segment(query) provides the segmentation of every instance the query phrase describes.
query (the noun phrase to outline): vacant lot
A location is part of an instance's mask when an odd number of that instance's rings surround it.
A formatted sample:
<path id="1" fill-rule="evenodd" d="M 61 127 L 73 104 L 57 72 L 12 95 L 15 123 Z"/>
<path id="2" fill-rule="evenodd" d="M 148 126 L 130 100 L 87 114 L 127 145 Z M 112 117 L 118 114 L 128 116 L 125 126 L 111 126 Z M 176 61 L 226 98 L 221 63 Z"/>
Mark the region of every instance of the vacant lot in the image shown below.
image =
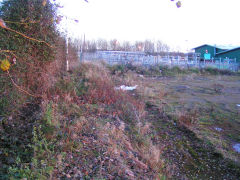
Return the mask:
<path id="1" fill-rule="evenodd" d="M 240 142 L 240 81 L 240 77 L 226 76 L 207 76 L 185 75 L 185 76 L 170 78 L 157 78 L 149 82 L 149 87 L 151 87 L 157 92 L 159 86 L 159 90 L 164 89 L 165 95 L 163 98 L 167 104 L 165 108 L 168 113 L 172 113 L 178 116 L 191 116 L 190 122 L 187 122 L 187 117 L 185 117 L 185 121 L 178 123 L 183 123 L 196 133 L 201 138 L 208 142 L 213 144 L 217 150 L 227 157 L 239 161 L 240 159 L 239 154 L 231 147 Z"/>
<path id="2" fill-rule="evenodd" d="M 173 169 L 172 176 L 176 178 L 180 177 L 204 179 L 206 178 L 235 179 L 231 174 L 240 173 L 238 167 L 240 160 L 240 154 L 235 148 L 240 141 L 240 104 L 240 76 L 212 75 L 187 74 L 168 77 L 158 76 L 153 77 L 149 76 L 148 77 L 128 72 L 124 79 L 129 85 L 138 85 L 137 93 L 144 99 L 148 113 L 147 121 L 151 122 L 156 132 L 152 135 L 154 143 L 164 144 L 163 157 L 167 163 Z"/>

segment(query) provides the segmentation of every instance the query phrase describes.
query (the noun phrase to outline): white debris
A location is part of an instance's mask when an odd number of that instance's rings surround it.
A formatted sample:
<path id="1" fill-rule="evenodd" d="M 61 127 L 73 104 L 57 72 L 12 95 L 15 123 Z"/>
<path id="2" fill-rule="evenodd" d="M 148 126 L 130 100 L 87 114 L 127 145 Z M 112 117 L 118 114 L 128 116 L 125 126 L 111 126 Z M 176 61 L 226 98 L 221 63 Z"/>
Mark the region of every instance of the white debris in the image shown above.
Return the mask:
<path id="1" fill-rule="evenodd" d="M 144 78 L 144 76 L 143 75 L 139 75 L 139 77 Z"/>
<path id="2" fill-rule="evenodd" d="M 237 104 L 238 107 L 240 107 L 240 104 Z"/>
<path id="3" fill-rule="evenodd" d="M 220 132 L 224 129 L 217 127 L 215 127 L 215 130 L 219 132 Z"/>
<path id="4" fill-rule="evenodd" d="M 233 145 L 234 150 L 239 153 L 240 153 L 240 143 Z"/>
<path id="5" fill-rule="evenodd" d="M 136 89 L 138 85 L 133 86 L 129 86 L 121 85 L 120 87 L 116 87 L 115 89 L 120 90 L 120 89 L 126 91 L 131 91 Z"/>

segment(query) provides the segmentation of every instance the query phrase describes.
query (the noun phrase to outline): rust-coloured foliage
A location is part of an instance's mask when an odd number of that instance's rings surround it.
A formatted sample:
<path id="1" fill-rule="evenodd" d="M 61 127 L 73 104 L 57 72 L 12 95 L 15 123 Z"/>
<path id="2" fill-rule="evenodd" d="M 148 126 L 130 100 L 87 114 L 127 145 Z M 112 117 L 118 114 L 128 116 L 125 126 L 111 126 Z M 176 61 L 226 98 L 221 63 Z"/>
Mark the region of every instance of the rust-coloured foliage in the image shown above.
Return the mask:
<path id="1" fill-rule="evenodd" d="M 0 18 L 0 27 L 5 28 L 6 28 L 6 25 L 3 19 Z"/>

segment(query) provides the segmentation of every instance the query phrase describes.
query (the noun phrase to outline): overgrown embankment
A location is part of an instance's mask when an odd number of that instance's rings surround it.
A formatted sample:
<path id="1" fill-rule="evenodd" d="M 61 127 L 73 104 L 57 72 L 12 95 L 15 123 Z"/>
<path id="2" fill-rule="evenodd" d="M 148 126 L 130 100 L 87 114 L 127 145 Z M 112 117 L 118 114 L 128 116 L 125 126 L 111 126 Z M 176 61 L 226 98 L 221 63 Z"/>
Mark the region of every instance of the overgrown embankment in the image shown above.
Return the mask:
<path id="1" fill-rule="evenodd" d="M 11 178 L 47 179 L 56 178 L 104 178 L 108 179 L 121 178 L 133 179 L 161 177 L 163 164 L 160 158 L 160 147 L 153 145 L 151 140 L 148 136 L 149 129 L 149 125 L 143 121 L 145 116 L 144 103 L 140 100 L 127 93 L 120 90 L 115 90 L 115 85 L 107 69 L 102 65 L 82 64 L 79 68 L 73 69 L 72 72 L 56 79 L 56 83 L 48 90 L 47 98 L 41 99 L 40 104 L 34 105 L 21 110 L 21 112 L 33 112 L 20 121 L 21 113 L 16 114 L 13 118 L 13 122 L 5 118 L 1 131 L 4 137 L 12 137 L 1 150 L 5 152 L 1 156 L 1 162 L 5 168 L 1 169 L 2 177 Z M 14 149 L 10 144 L 22 144 L 21 148 Z M 19 132 L 26 138 L 14 139 Z M 9 127 L 13 130 L 13 135 L 8 131 Z M 23 149 L 26 156 L 21 155 Z M 33 109 L 34 106 L 41 108 L 39 109 Z M 16 126 L 15 122 L 21 124 Z"/>
<path id="2" fill-rule="evenodd" d="M 86 63 L 71 69 L 70 72 L 54 77 L 54 81 L 43 98 L 28 104 L 17 113 L 4 119 L 0 131 L 3 138 L 0 158 L 2 166 L 0 171 L 2 179 L 14 178 L 43 179 L 77 179 L 81 178 L 90 179 L 164 179 L 168 178 L 203 179 L 210 177 L 214 179 L 236 179 L 239 175 L 239 166 L 234 162 L 227 159 L 216 150 L 214 144 L 209 144 L 200 138 L 192 128 L 199 122 L 199 116 L 197 111 L 186 112 L 184 108 L 174 112 L 168 109 L 174 107 L 168 99 L 175 97 L 161 83 L 168 83 L 168 78 L 185 77 L 186 73 L 174 73 L 175 77 L 162 75 L 157 77 L 148 69 L 141 69 L 154 76 L 138 74 L 140 67 L 124 67 L 120 66 L 106 68 L 106 64 L 94 64 Z M 132 92 L 127 92 L 114 88 L 123 84 L 128 85 L 138 85 L 137 89 Z M 200 74 L 193 73 L 197 76 L 204 77 Z M 126 71 L 119 68 L 128 68 Z M 192 77 L 192 72 L 188 75 Z"/>

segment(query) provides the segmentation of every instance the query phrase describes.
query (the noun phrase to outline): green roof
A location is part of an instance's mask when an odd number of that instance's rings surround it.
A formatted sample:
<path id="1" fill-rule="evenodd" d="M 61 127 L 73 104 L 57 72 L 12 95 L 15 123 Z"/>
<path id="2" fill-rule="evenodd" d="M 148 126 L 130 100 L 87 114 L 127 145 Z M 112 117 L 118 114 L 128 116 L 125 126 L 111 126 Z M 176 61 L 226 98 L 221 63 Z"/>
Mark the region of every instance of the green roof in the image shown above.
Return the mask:
<path id="1" fill-rule="evenodd" d="M 196 49 L 206 46 L 208 46 L 220 49 L 228 51 L 229 50 L 235 49 L 240 47 L 239 46 L 229 45 L 215 45 L 209 44 L 205 44 L 194 48 L 192 49 Z"/>
<path id="2" fill-rule="evenodd" d="M 239 49 L 240 51 L 240 46 L 238 47 L 221 52 L 215 54 L 217 54 L 217 55 L 226 53 L 237 50 Z"/>

